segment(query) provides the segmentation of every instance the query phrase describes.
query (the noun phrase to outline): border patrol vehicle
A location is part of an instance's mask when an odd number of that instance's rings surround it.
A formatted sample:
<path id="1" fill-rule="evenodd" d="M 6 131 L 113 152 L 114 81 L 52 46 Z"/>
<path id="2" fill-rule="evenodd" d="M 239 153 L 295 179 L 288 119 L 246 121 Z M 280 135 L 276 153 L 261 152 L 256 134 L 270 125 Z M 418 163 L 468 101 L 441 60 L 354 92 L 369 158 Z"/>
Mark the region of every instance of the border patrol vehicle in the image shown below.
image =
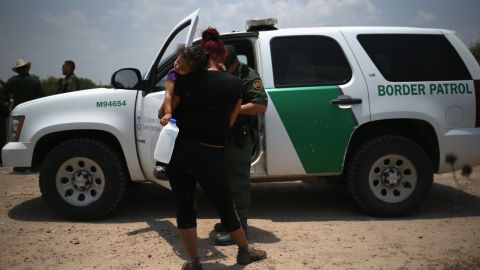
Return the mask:
<path id="1" fill-rule="evenodd" d="M 236 47 L 240 60 L 259 72 L 270 100 L 267 111 L 259 117 L 258 126 L 260 137 L 252 157 L 252 182 L 267 181 L 317 179 L 328 176 L 346 180 L 348 189 L 356 203 L 369 214 L 380 216 L 396 216 L 408 213 L 419 206 L 431 188 L 434 174 L 480 164 L 480 67 L 466 46 L 450 30 L 389 27 L 354 27 L 298 28 L 263 31 L 262 30 L 222 34 L 223 41 Z M 151 66 L 144 76 L 135 68 L 120 69 L 111 76 L 114 89 L 87 90 L 46 97 L 21 104 L 13 110 L 10 120 L 10 142 L 3 148 L 2 155 L 5 166 L 38 168 L 41 193 L 51 208 L 64 217 L 76 219 L 93 219 L 105 217 L 118 205 L 129 181 L 157 181 L 152 174 L 154 167 L 153 152 L 161 127 L 156 114 L 164 98 L 164 83 L 175 58 L 174 51 L 179 43 L 192 45 L 198 20 L 198 9 L 181 21 L 168 36 Z"/>

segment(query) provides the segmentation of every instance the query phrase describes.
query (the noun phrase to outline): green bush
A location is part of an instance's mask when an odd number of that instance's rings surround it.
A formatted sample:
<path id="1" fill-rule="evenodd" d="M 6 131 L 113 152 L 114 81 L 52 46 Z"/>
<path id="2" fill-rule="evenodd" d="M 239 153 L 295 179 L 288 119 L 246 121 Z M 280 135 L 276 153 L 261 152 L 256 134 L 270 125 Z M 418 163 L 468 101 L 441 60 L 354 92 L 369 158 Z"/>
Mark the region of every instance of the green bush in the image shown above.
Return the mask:
<path id="1" fill-rule="evenodd" d="M 51 76 L 46 79 L 42 79 L 40 80 L 42 85 L 42 87 L 46 96 L 52 95 L 57 93 L 59 88 L 59 79 L 61 78 L 58 78 Z M 79 90 L 96 88 L 98 86 L 91 80 L 86 78 L 78 77 L 79 81 L 80 88 Z"/>

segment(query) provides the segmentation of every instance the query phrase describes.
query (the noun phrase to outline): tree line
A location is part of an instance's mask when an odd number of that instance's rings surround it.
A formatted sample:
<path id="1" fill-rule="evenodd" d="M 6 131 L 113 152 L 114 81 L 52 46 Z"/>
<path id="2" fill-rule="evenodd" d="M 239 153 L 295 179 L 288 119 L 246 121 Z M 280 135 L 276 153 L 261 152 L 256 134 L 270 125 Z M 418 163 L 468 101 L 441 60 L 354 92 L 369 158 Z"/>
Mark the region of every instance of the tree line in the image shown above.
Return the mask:
<path id="1" fill-rule="evenodd" d="M 480 40 L 476 42 L 470 47 L 470 50 L 475 58 L 480 65 Z"/>
<path id="2" fill-rule="evenodd" d="M 33 74 L 32 76 L 33 76 L 40 80 L 44 94 L 47 96 L 52 95 L 57 93 L 59 89 L 59 78 L 51 76 L 50 76 L 45 79 L 40 79 L 38 75 Z M 112 87 L 110 86 L 102 85 L 98 85 L 88 78 L 78 77 L 79 83 L 79 90 L 90 89 L 102 87 Z"/>

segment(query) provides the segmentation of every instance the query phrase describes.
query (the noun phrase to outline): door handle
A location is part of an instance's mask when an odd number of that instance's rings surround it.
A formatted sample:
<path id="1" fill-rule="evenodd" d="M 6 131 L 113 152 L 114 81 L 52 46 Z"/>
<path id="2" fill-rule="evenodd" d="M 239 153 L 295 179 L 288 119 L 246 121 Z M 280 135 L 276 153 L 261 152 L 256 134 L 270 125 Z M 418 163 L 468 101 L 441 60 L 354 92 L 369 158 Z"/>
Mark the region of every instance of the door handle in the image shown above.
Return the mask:
<path id="1" fill-rule="evenodd" d="M 330 100 L 330 104 L 335 105 L 351 105 L 360 104 L 362 103 L 362 99 L 360 98 L 353 98 L 347 95 L 341 95 L 334 99 Z"/>

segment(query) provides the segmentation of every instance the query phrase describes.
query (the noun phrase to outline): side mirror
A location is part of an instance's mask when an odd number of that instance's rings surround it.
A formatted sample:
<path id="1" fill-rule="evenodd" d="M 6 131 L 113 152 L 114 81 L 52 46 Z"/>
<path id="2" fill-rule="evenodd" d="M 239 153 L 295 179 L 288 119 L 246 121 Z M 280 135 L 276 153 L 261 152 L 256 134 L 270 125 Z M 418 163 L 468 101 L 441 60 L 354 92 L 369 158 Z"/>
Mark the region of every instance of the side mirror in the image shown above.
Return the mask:
<path id="1" fill-rule="evenodd" d="M 125 68 L 117 71 L 112 75 L 111 82 L 112 86 L 116 88 L 125 89 L 138 89 L 140 85 L 141 79 L 141 75 L 139 70 L 134 68 Z"/>

